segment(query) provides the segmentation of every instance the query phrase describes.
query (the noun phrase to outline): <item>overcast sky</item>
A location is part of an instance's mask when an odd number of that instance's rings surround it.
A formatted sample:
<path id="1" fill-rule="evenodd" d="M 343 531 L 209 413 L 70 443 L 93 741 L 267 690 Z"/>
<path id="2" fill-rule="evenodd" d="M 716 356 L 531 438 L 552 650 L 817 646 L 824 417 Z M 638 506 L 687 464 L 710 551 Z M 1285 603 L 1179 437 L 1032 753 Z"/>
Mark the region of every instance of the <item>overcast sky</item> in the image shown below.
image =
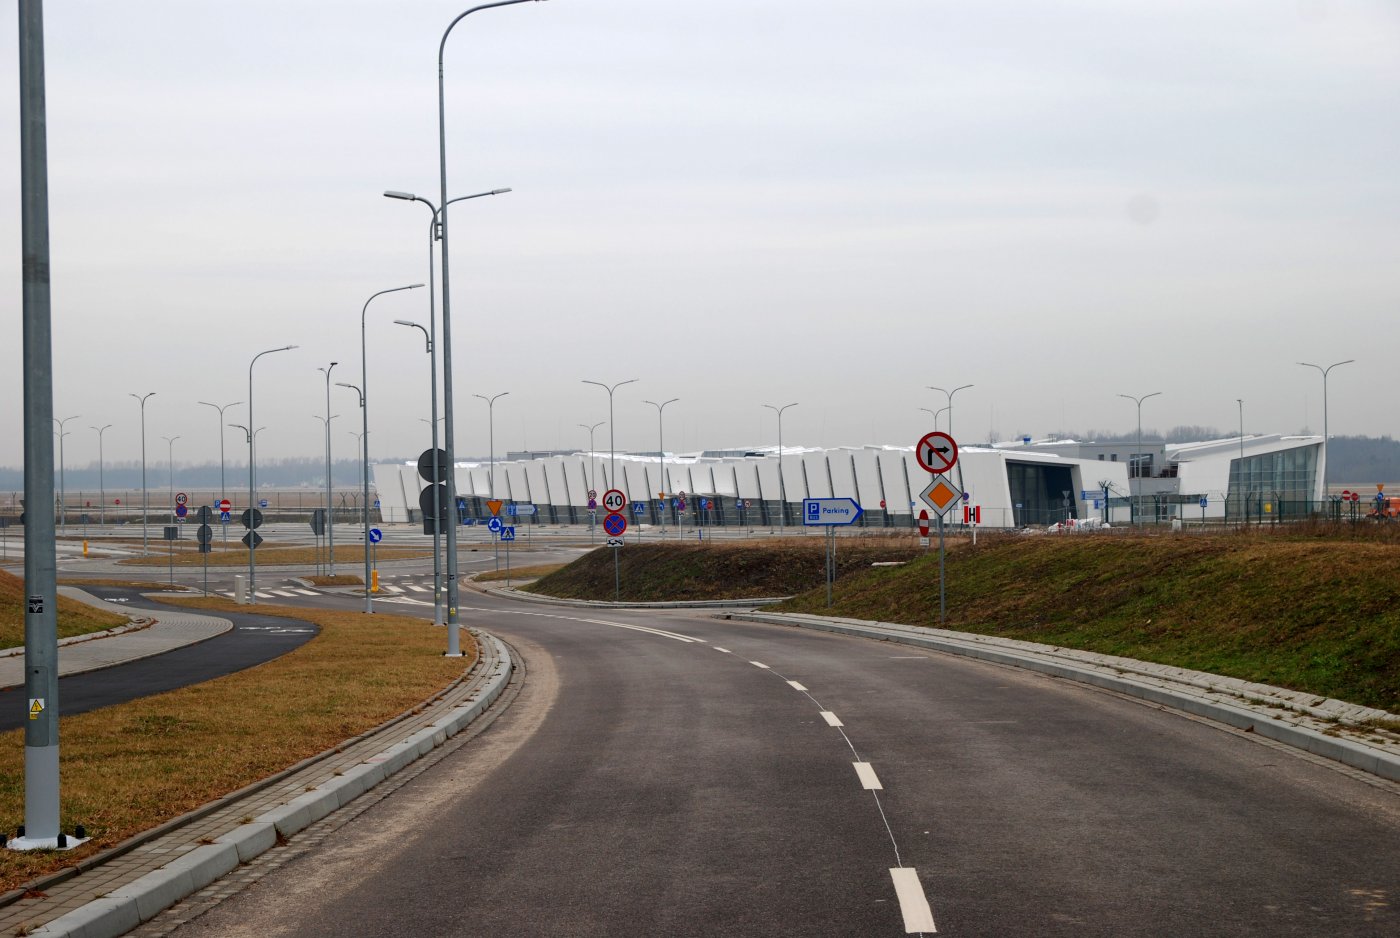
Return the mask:
<path id="1" fill-rule="evenodd" d="M 1246 432 L 1322 430 L 1322 378 L 1294 362 L 1355 360 L 1330 376 L 1331 432 L 1400 436 L 1397 317 L 1400 283 L 1400 7 L 1391 0 L 838 2 L 826 0 L 556 0 L 478 12 L 454 30 L 445 59 L 450 194 L 513 186 L 513 193 L 454 207 L 451 239 L 458 454 L 487 452 L 486 406 L 470 395 L 511 392 L 496 404 L 495 449 L 581 447 L 586 423 L 608 420 L 607 394 L 580 381 L 641 379 L 616 393 L 617 448 L 656 448 L 656 402 L 665 401 L 668 451 L 776 443 L 777 421 L 760 405 L 799 402 L 782 421 L 787 444 L 913 443 L 946 399 L 925 386 L 975 385 L 956 396 L 954 435 L 965 442 L 1067 431 L 1135 429 L 1136 406 L 1114 395 L 1163 392 L 1143 405 L 1144 427 L 1202 424 L 1234 432 L 1242 397 Z M 68 417 L 67 464 L 94 461 L 102 424 L 108 461 L 139 458 L 139 406 L 128 394 L 155 391 L 147 406 L 148 454 L 163 463 L 173 434 L 177 463 L 218 459 L 217 413 L 196 403 L 246 401 L 251 356 L 282 344 L 301 348 L 259 360 L 254 391 L 262 457 L 321 456 L 326 364 L 336 379 L 360 384 L 359 313 L 373 292 L 428 279 L 428 208 L 380 196 L 388 188 L 438 195 L 436 44 L 462 3 L 283 0 L 234 4 L 85 0 L 46 4 L 56 417 Z M 428 321 L 427 289 L 379 297 L 368 311 L 370 458 L 414 454 L 426 447 L 429 379 L 421 335 L 392 320 Z M 0 20 L 0 56 L 11 91 L 0 98 L 9 145 L 1 149 L 0 465 L 21 466 L 21 302 L 17 54 L 14 9 Z M 353 456 L 361 418 L 353 391 L 330 388 L 336 455 Z M 242 450 L 241 431 L 229 431 L 230 461 Z"/>

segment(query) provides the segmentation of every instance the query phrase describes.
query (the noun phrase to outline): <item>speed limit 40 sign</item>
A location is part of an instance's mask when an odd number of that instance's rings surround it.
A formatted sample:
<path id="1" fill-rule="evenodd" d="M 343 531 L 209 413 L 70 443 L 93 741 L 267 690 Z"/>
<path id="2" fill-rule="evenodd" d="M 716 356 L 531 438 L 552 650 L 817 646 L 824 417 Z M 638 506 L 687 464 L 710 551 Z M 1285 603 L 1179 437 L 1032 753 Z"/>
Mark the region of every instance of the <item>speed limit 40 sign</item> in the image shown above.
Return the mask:
<path id="1" fill-rule="evenodd" d="M 620 512 L 625 508 L 627 501 L 625 494 L 621 490 L 611 489 L 604 493 L 602 502 L 603 506 L 608 512 L 615 513 Z"/>

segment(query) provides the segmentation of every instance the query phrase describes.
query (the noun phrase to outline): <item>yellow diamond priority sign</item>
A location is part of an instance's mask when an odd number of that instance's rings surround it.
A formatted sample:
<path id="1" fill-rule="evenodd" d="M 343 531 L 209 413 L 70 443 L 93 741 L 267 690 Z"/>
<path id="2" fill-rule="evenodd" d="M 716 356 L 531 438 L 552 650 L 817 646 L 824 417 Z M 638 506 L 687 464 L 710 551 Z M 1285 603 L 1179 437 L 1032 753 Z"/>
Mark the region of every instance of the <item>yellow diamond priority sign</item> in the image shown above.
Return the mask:
<path id="1" fill-rule="evenodd" d="M 948 482 L 941 475 L 935 477 L 930 483 L 920 494 L 920 498 L 933 509 L 940 514 L 945 513 L 961 499 L 962 493 L 953 485 Z"/>

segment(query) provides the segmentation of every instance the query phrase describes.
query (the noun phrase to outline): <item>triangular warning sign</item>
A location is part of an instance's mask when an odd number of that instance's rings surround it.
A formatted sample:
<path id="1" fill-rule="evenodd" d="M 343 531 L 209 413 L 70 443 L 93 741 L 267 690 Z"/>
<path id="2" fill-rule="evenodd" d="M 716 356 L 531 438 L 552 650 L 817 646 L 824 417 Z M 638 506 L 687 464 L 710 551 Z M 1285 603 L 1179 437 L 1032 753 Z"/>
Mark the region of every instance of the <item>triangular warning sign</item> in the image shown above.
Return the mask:
<path id="1" fill-rule="evenodd" d="M 487 500 L 486 505 L 493 516 L 497 516 L 504 503 L 503 500 Z"/>
<path id="2" fill-rule="evenodd" d="M 32 714 L 38 714 L 42 712 L 44 708 L 44 703 L 42 699 L 32 699 L 29 711 Z"/>

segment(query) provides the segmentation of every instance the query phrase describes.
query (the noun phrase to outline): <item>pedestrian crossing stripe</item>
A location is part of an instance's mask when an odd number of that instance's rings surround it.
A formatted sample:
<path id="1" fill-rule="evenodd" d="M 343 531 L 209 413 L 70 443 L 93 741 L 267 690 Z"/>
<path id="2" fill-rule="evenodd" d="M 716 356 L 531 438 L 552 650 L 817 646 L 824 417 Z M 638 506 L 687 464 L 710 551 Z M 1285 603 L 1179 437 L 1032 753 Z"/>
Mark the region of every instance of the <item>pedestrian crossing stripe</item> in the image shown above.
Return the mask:
<path id="1" fill-rule="evenodd" d="M 415 592 L 431 592 L 428 588 L 415 584 L 409 583 L 411 584 L 406 584 L 408 589 Z"/>

